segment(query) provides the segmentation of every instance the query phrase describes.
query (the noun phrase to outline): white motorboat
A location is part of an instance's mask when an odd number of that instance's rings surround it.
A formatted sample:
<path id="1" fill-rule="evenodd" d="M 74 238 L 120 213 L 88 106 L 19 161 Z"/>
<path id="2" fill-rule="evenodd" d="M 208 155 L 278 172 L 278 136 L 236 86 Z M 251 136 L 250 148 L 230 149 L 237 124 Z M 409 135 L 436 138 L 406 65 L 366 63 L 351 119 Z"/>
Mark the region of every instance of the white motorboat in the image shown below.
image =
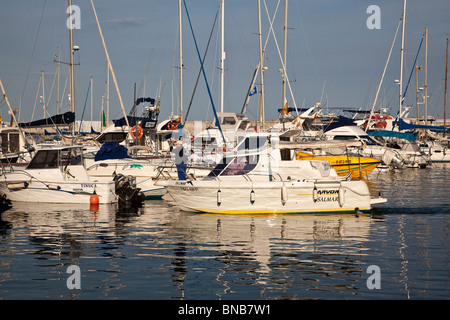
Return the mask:
<path id="1" fill-rule="evenodd" d="M 26 167 L 22 168 L 15 166 L 2 166 L 2 171 L 0 175 L 0 194 L 5 196 L 13 202 L 50 203 L 84 203 L 89 204 L 91 197 L 95 192 L 98 196 L 99 204 L 109 203 L 113 203 L 118 201 L 115 191 L 115 183 L 112 177 L 97 177 L 93 178 L 89 176 L 84 165 L 82 145 L 67 146 L 59 145 L 47 146 L 38 149 L 31 160 Z"/>
<path id="2" fill-rule="evenodd" d="M 144 194 L 146 198 L 156 198 L 164 196 L 167 192 L 163 187 L 155 186 L 155 179 L 158 174 L 158 166 L 165 165 L 167 162 L 172 163 L 172 159 L 155 159 L 151 160 L 143 159 L 136 159 L 129 157 L 131 158 L 111 159 L 107 159 L 99 161 L 95 161 L 95 159 L 86 159 L 86 168 L 87 172 L 92 179 L 100 178 L 105 179 L 109 177 L 111 179 L 116 174 L 122 174 L 126 176 L 132 176 L 136 178 L 136 187 L 140 188 L 140 192 Z"/>
<path id="3" fill-rule="evenodd" d="M 363 149 L 358 151 L 365 156 L 379 159 L 383 161 L 385 165 L 398 169 L 405 168 L 424 168 L 429 164 L 430 160 L 428 156 L 421 151 L 416 141 L 404 139 L 404 137 L 409 138 L 406 134 L 398 132 L 374 131 L 368 133 L 356 126 L 341 126 L 325 132 L 324 135 L 328 140 L 360 140 L 363 144 Z M 372 137 L 377 136 L 383 137 L 384 133 L 390 133 L 395 141 L 383 141 L 383 143 L 374 140 Z"/>
<path id="4" fill-rule="evenodd" d="M 294 156 L 288 160 L 282 160 L 279 143 L 278 134 L 258 133 L 250 133 L 243 139 L 234 152 L 225 154 L 222 162 L 215 167 L 208 176 L 202 179 L 176 180 L 159 180 L 156 185 L 164 186 L 181 209 L 187 211 L 229 214 L 325 212 L 344 212 L 367 211 L 371 209 L 374 204 L 386 202 L 386 199 L 372 197 L 366 182 L 338 176 L 327 161 L 305 160 L 296 160 Z"/>

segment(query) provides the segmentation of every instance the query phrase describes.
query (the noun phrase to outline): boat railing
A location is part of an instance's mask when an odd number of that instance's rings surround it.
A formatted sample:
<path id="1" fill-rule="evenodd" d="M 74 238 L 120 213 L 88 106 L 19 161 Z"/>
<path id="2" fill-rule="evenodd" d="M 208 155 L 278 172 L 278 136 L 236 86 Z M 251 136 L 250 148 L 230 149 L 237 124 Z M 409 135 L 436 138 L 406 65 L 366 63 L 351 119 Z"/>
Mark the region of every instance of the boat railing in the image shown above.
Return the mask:
<path id="1" fill-rule="evenodd" d="M 23 167 L 27 166 L 28 163 L 24 162 L 12 162 L 11 163 L 10 158 L 5 158 L 6 161 L 5 162 L 1 161 L 0 163 L 1 167 L 1 173 L 3 174 L 11 172 L 13 172 L 17 169 L 14 168 L 19 168 L 23 169 Z M 21 155 L 25 154 L 23 153 L 25 152 L 17 152 L 19 153 L 14 153 L 14 155 L 18 155 L 20 160 Z M 8 154 L 11 155 L 13 154 Z"/>
<path id="2" fill-rule="evenodd" d="M 155 180 L 162 179 L 164 180 L 177 179 L 177 176 L 172 176 L 171 173 L 177 175 L 177 171 L 178 169 L 175 163 L 169 159 L 163 165 L 159 165 L 156 169 L 157 173 Z M 210 171 L 211 175 L 215 175 L 214 168 L 215 167 L 207 164 L 192 164 L 186 166 L 186 175 L 191 179 L 196 179 L 195 174 L 192 172 L 195 170 L 201 170 Z"/>

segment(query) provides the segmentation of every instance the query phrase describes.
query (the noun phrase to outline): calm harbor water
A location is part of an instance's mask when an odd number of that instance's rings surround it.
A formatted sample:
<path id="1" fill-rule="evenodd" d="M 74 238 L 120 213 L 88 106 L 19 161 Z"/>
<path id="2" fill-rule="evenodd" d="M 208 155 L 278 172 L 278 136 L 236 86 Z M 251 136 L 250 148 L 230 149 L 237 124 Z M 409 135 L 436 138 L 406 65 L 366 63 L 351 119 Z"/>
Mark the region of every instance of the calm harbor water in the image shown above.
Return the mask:
<path id="1" fill-rule="evenodd" d="M 61 300 L 80 299 L 161 299 L 165 300 L 274 299 L 450 299 L 450 164 L 434 164 L 432 168 L 381 173 L 372 176 L 370 183 L 372 192 L 380 192 L 390 200 L 368 214 L 357 216 L 351 214 L 234 216 L 205 214 L 199 215 L 181 212 L 170 199 L 145 201 L 143 208 L 120 210 L 115 206 L 103 205 L 97 209 L 82 205 L 39 205 L 15 204 L 13 208 L 3 213 L 0 225 L 0 299 L 52 299 Z M 69 289 L 67 268 L 72 265 L 79 266 L 81 289 Z M 368 288 L 368 280 L 373 274 L 367 270 L 374 265 L 379 267 L 378 288 Z"/>

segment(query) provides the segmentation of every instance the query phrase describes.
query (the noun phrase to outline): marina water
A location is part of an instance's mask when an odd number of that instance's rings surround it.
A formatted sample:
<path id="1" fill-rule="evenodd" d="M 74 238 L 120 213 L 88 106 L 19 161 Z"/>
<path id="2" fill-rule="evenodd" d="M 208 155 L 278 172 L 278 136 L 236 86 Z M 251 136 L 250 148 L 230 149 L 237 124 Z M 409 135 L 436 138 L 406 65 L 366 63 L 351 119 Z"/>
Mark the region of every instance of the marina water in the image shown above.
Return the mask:
<path id="1" fill-rule="evenodd" d="M 13 208 L 3 213 L 0 228 L 0 299 L 50 299 L 63 300 L 106 299 L 206 300 L 245 299 L 265 300 L 284 299 L 418 299 L 449 299 L 450 293 L 450 164 L 433 164 L 431 168 L 375 173 L 369 178 L 372 193 L 380 193 L 389 200 L 368 214 L 226 215 L 181 213 L 170 199 L 146 201 L 141 208 L 119 208 L 115 205 L 103 205 L 91 208 L 87 205 L 14 204 Z M 79 266 L 79 288 L 68 288 L 69 266 Z M 378 271 L 375 278 L 371 266 L 376 266 Z M 377 281 L 378 287 L 369 284 Z"/>

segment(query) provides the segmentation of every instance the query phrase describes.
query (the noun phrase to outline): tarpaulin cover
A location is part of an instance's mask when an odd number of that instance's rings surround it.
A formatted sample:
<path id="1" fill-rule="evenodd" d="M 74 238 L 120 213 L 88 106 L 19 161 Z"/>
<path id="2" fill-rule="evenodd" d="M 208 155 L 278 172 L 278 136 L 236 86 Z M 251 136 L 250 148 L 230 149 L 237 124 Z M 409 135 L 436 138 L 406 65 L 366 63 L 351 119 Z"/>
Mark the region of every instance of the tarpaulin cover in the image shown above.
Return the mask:
<path id="1" fill-rule="evenodd" d="M 30 122 L 24 123 L 26 122 L 19 123 L 20 128 L 21 127 L 28 127 L 26 128 L 33 127 L 45 126 L 64 125 L 68 125 L 74 122 L 75 120 L 75 113 L 73 112 L 67 112 L 63 114 L 58 114 L 54 116 L 47 118 Z"/>
<path id="2" fill-rule="evenodd" d="M 109 143 L 104 143 L 96 154 L 95 157 L 95 161 L 98 161 L 110 159 L 117 159 L 130 158 L 132 157 L 128 155 L 128 151 L 127 148 L 117 142 L 107 142 Z"/>

